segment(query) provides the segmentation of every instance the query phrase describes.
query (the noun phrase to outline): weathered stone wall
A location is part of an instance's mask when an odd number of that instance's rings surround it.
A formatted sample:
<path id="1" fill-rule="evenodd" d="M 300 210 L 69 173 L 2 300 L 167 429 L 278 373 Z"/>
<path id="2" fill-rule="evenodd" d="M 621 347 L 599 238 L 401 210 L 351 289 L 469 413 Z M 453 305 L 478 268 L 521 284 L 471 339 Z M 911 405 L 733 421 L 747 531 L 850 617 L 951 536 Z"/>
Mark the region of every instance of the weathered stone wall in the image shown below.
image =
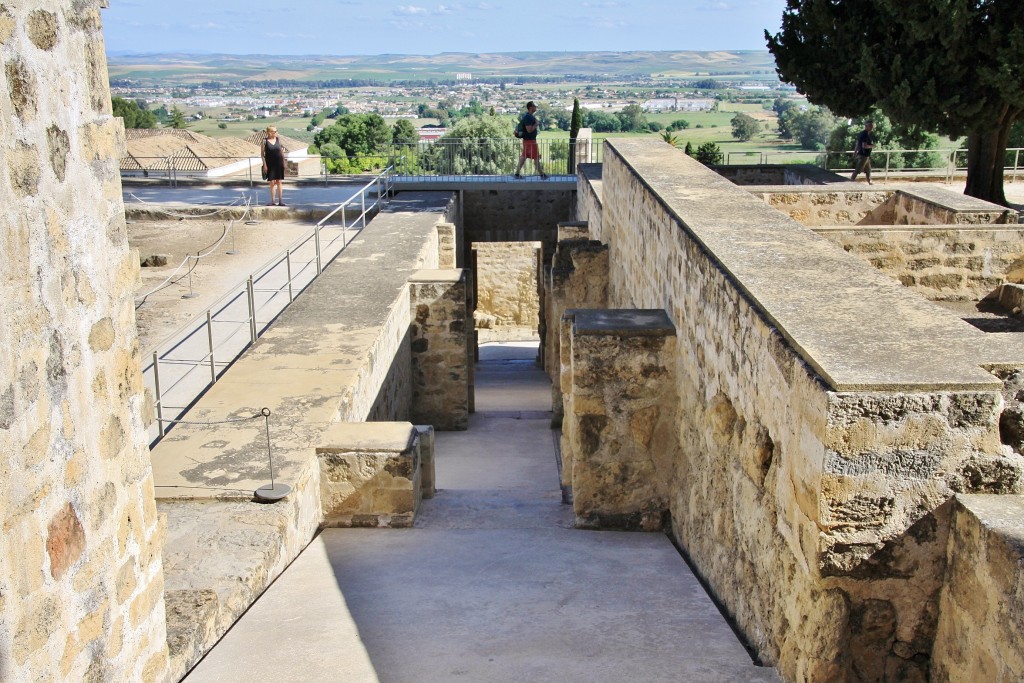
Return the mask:
<path id="1" fill-rule="evenodd" d="M 1000 381 L 981 370 L 972 355 L 986 340 L 864 264 L 779 215 L 683 155 L 661 145 L 615 139 L 606 143 L 602 181 L 602 237 L 610 248 L 610 307 L 665 309 L 677 327 L 678 461 L 663 477 L 675 483 L 669 500 L 675 536 L 759 653 L 791 680 L 923 680 L 928 674 L 948 533 L 948 501 L 956 491 L 1018 491 L 1023 462 L 999 443 Z"/>
<path id="2" fill-rule="evenodd" d="M 562 346 L 567 349 L 565 418 L 563 422 L 563 483 L 571 487 L 576 527 L 654 531 L 664 528 L 673 483 L 662 474 L 671 470 L 678 453 L 675 447 L 675 393 L 673 389 L 676 348 L 673 326 L 663 311 L 572 309 L 564 313 Z"/>
<path id="3" fill-rule="evenodd" d="M 767 204 L 806 226 L 855 225 L 859 224 L 886 225 L 895 224 L 894 190 L 882 188 L 870 191 L 851 189 L 812 187 L 777 187 L 773 188 L 751 188 L 751 193 L 762 198 Z"/>
<path id="4" fill-rule="evenodd" d="M 902 225 L 970 224 L 977 225 L 1017 223 L 1017 212 L 1009 209 L 967 196 L 935 188 L 903 188 L 894 198 L 894 224 Z"/>
<path id="5" fill-rule="evenodd" d="M 471 324 L 467 306 L 467 272 L 462 269 L 420 270 L 409 278 L 409 304 L 412 311 L 410 330 L 412 359 L 411 408 L 412 420 L 418 424 L 429 424 L 440 430 L 464 430 L 468 428 L 469 407 L 470 365 L 469 335 Z"/>
<path id="6" fill-rule="evenodd" d="M 540 247 L 538 242 L 502 242 L 498 243 L 477 243 L 473 247 L 476 252 L 477 295 L 475 316 L 477 329 L 486 329 L 492 333 L 500 333 L 506 329 L 509 334 L 523 338 L 533 338 L 537 332 L 539 305 L 537 277 L 537 252 Z"/>
<path id="7" fill-rule="evenodd" d="M 747 166 L 736 165 L 712 167 L 714 171 L 738 185 L 784 185 L 789 186 L 812 185 L 820 185 L 837 182 L 841 182 L 846 179 L 833 173 L 812 165 L 755 165 Z"/>
<path id="8" fill-rule="evenodd" d="M 463 204 L 464 239 L 467 246 L 481 242 L 513 242 L 538 241 L 550 243 L 555 240 L 557 222 L 573 219 L 576 192 L 572 190 L 466 190 L 461 193 Z"/>
<path id="9" fill-rule="evenodd" d="M 26 1 L 0 5 L 0 51 L 5 87 L 0 98 L 0 191 L 5 217 L 0 248 L 4 269 L 0 307 L 0 475 L 5 491 L 0 500 L 0 679 L 5 681 L 112 680 L 160 681 L 167 672 L 161 552 L 163 532 L 154 503 L 153 480 L 141 417 L 143 394 L 132 297 L 137 265 L 129 254 L 117 164 L 124 147 L 123 128 L 111 115 L 99 2 Z"/>
<path id="10" fill-rule="evenodd" d="M 1024 551 L 1020 545 L 1024 532 L 1024 504 L 1018 496 L 959 495 L 953 507 L 953 525 L 948 547 L 948 576 L 942 595 L 933 656 L 932 680 L 937 682 L 1016 681 L 1024 680 L 1024 579 Z"/>
<path id="11" fill-rule="evenodd" d="M 949 225 L 927 229 L 914 229 L 879 226 L 859 226 L 855 228 L 818 227 L 815 231 L 844 249 L 863 258 L 886 274 L 931 299 L 980 299 L 991 293 L 1001 284 L 1015 262 L 1024 256 L 1024 230 L 1009 226 L 969 226 Z"/>

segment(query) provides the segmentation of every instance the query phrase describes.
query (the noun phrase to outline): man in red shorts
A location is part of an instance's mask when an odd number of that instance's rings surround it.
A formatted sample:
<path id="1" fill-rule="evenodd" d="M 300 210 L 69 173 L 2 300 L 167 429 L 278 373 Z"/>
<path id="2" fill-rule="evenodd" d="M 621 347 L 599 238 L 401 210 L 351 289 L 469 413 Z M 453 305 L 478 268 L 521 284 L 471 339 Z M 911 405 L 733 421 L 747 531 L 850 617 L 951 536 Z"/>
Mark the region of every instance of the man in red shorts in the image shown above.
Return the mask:
<path id="1" fill-rule="evenodd" d="M 538 122 L 534 114 L 537 108 L 533 101 L 529 101 L 526 106 L 528 112 L 520 119 L 520 128 L 522 132 L 522 151 L 514 178 L 522 178 L 521 171 L 527 158 L 533 159 L 537 172 L 542 179 L 547 179 L 547 175 L 543 172 L 540 162 L 540 156 L 537 141 L 539 130 Z"/>

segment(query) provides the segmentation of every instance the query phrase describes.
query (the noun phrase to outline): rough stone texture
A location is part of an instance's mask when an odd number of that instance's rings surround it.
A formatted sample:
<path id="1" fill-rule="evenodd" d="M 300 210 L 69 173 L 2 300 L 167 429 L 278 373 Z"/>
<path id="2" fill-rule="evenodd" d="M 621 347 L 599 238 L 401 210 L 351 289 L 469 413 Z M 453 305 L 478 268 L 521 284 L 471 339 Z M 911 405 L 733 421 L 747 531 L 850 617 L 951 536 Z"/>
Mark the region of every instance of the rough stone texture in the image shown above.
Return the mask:
<path id="1" fill-rule="evenodd" d="M 820 185 L 842 182 L 847 179 L 834 173 L 812 165 L 759 165 L 748 166 L 738 165 L 713 167 L 714 171 L 738 185 L 746 186 L 751 185 L 783 185 L 787 186 Z"/>
<path id="2" fill-rule="evenodd" d="M 167 670 L 161 554 L 162 530 L 155 510 L 152 478 L 141 415 L 143 395 L 132 299 L 136 268 L 127 246 L 117 162 L 124 144 L 120 121 L 111 117 L 100 23 L 69 20 L 69 15 L 98 16 L 96 2 L 77 2 L 76 9 L 52 0 L 28 0 L 0 6 L 0 62 L 6 85 L 0 98 L 0 196 L 6 209 L 0 252 L 5 271 L 0 284 L 0 473 L 6 489 L 0 503 L 0 681 L 162 680 Z"/>
<path id="3" fill-rule="evenodd" d="M 430 425 L 416 425 L 419 441 L 421 488 L 421 495 L 423 499 L 433 498 L 436 492 L 435 461 L 435 429 Z"/>
<path id="4" fill-rule="evenodd" d="M 463 224 L 465 228 L 465 249 L 480 242 L 543 242 L 552 246 L 556 237 L 556 227 L 559 221 L 573 219 L 575 192 L 554 190 L 466 190 L 461 193 L 463 200 Z"/>
<path id="5" fill-rule="evenodd" d="M 767 204 L 806 226 L 872 224 L 894 224 L 895 218 L 894 197 L 896 193 L 893 188 L 881 187 L 868 191 L 851 184 L 845 188 L 838 186 L 821 187 L 810 186 L 758 187 L 749 189 L 751 193 L 763 199 Z"/>
<path id="6" fill-rule="evenodd" d="M 458 245 L 462 244 L 458 236 L 457 226 L 452 223 L 440 223 L 436 226 L 438 242 L 438 269 L 453 269 L 458 267 L 458 260 L 459 255 Z"/>
<path id="7" fill-rule="evenodd" d="M 400 422 L 369 422 L 365 423 L 337 423 L 324 432 L 321 444 L 316 450 L 320 465 L 320 494 L 323 507 L 324 527 L 411 527 L 422 497 L 420 443 L 420 434 L 412 424 Z"/>
<path id="8" fill-rule="evenodd" d="M 924 229 L 893 228 L 882 226 L 859 226 L 855 228 L 816 227 L 814 231 L 841 246 L 844 250 L 858 255 L 886 274 L 931 299 L 980 299 L 994 292 L 1005 279 L 1013 263 L 1024 256 L 1024 230 L 1003 226 L 972 226 L 948 225 L 940 228 Z"/>
<path id="9" fill-rule="evenodd" d="M 507 242 L 503 243 L 478 243 L 473 247 L 476 254 L 477 292 L 475 317 L 477 327 L 497 331 L 501 328 L 512 328 L 525 331 L 527 339 L 536 335 L 539 315 L 539 299 L 537 277 L 537 254 L 540 244 L 535 242 L 516 243 Z"/>
<path id="10" fill-rule="evenodd" d="M 411 314 L 410 333 L 412 357 L 412 390 L 411 419 L 418 424 L 430 424 L 439 430 L 463 430 L 468 427 L 469 407 L 469 320 L 467 304 L 466 271 L 460 270 L 426 270 L 417 272 L 409 279 L 409 290 Z"/>
<path id="11" fill-rule="evenodd" d="M 572 487 L 576 526 L 583 528 L 610 528 L 653 531 L 663 529 L 672 482 L 662 474 L 670 471 L 677 454 L 674 431 L 675 401 L 673 388 L 675 355 L 675 329 L 663 311 L 639 311 L 570 309 L 563 316 L 571 323 L 567 396 L 563 426 L 563 480 Z"/>
<path id="12" fill-rule="evenodd" d="M 1024 286 L 1011 283 L 1004 283 L 1000 288 L 998 295 L 998 303 L 1003 307 L 1017 315 L 1021 314 L 1022 309 L 1024 309 Z"/>
<path id="13" fill-rule="evenodd" d="M 948 532 L 949 500 L 956 491 L 1010 492 L 1019 489 L 1022 460 L 998 442 L 999 381 L 977 366 L 1006 351 L 853 257 L 769 209 L 749 195 L 667 146 L 639 141 L 606 141 L 600 193 L 579 191 L 582 198 L 600 195 L 600 232 L 594 232 L 593 203 L 582 207 L 594 236 L 610 245 L 609 306 L 665 309 L 679 330 L 674 385 L 680 404 L 677 419 L 680 456 L 662 478 L 674 483 L 669 498 L 674 535 L 764 660 L 776 663 L 785 678 L 795 680 L 923 680 L 928 674 Z"/>
<path id="14" fill-rule="evenodd" d="M 557 326 L 566 309 L 606 308 L 608 300 L 608 247 L 595 240 L 573 238 L 559 241 L 544 280 L 545 321 L 542 339 L 542 357 L 545 369 L 552 381 L 552 423 L 554 427 L 561 424 L 563 413 L 563 400 L 561 386 L 561 377 L 569 357 L 562 354 L 562 336 Z M 563 470 L 563 484 L 567 486 L 571 484 Z M 548 334 L 547 321 L 551 321 L 555 325 Z"/>
<path id="15" fill-rule="evenodd" d="M 932 657 L 933 662 L 931 680 L 939 682 L 1018 681 L 1024 678 L 1024 587 L 1024 499 L 1018 496 L 960 495 L 953 506 L 953 524 L 947 551 L 948 571 L 940 602 L 940 611 Z"/>

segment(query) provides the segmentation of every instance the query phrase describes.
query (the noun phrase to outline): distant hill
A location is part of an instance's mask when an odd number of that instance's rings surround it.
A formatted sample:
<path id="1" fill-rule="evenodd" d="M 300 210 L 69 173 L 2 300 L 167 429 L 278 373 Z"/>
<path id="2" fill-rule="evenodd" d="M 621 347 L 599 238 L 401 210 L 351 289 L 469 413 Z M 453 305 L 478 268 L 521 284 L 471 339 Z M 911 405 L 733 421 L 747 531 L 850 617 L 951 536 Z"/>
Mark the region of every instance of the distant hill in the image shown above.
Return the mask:
<path id="1" fill-rule="evenodd" d="M 286 80 L 295 81 L 374 80 L 383 82 L 417 80 L 454 80 L 457 74 L 470 73 L 474 80 L 487 79 L 527 80 L 573 77 L 601 80 L 641 76 L 664 78 L 712 77 L 718 78 L 743 77 L 753 80 L 776 80 L 774 60 L 768 50 L 698 52 L 692 51 L 576 52 L 446 53 L 435 55 L 316 56 L 149 54 L 108 54 L 108 68 L 111 80 L 128 80 L 165 85 L 187 85 L 210 81 L 225 83 L 251 81 Z"/>

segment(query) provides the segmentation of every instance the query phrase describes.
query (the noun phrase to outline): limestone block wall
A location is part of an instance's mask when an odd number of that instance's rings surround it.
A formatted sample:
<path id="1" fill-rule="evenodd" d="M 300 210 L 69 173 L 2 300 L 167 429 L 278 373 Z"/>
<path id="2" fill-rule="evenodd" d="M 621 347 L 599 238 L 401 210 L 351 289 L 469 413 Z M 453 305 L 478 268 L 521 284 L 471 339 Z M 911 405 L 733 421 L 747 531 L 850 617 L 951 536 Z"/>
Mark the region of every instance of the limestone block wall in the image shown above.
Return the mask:
<path id="1" fill-rule="evenodd" d="M 720 166 L 713 169 L 718 173 L 738 185 L 784 185 L 788 186 L 811 185 L 822 185 L 846 180 L 838 175 L 815 166 L 807 165 L 762 165 L 738 166 Z"/>
<path id="2" fill-rule="evenodd" d="M 860 226 L 848 228 L 818 227 L 814 231 L 848 251 L 858 255 L 886 274 L 931 299 L 981 299 L 998 288 L 1012 268 L 1013 264 L 1024 256 L 1024 231 L 1008 225 L 973 226 L 963 225 L 950 225 L 926 229 L 915 229 L 881 226 Z"/>
<path id="3" fill-rule="evenodd" d="M 620 308 L 663 308 L 677 327 L 676 390 L 679 457 L 672 470 L 661 475 L 674 483 L 669 502 L 675 536 L 762 657 L 778 666 L 786 680 L 924 680 L 928 675 L 945 562 L 950 499 L 956 491 L 1016 492 L 1020 487 L 1023 461 L 999 443 L 1000 381 L 980 368 L 971 351 L 985 345 L 984 337 L 820 238 L 794 224 L 683 155 L 661 145 L 639 141 L 606 141 L 602 179 L 602 236 L 610 250 L 609 306 Z"/>
<path id="4" fill-rule="evenodd" d="M 772 188 L 750 188 L 753 194 L 760 197 L 770 206 L 806 226 L 856 225 L 861 224 L 881 225 L 895 223 L 894 189 L 881 188 L 870 191 L 855 189 L 848 190 L 830 187 L 795 187 L 787 186 Z"/>
<path id="5" fill-rule="evenodd" d="M 663 311 L 571 309 L 564 314 L 568 359 L 565 416 L 563 423 L 563 482 L 572 487 L 573 506 L 577 527 L 655 531 L 664 527 L 672 483 L 663 474 L 670 471 L 677 454 L 674 429 L 676 408 L 673 387 L 676 347 L 673 326 Z"/>
<path id="6" fill-rule="evenodd" d="M 440 430 L 464 430 L 468 428 L 470 371 L 470 357 L 469 342 L 470 320 L 467 305 L 466 271 L 461 269 L 445 270 L 420 270 L 409 279 L 410 307 L 413 311 L 410 329 L 412 360 L 411 408 L 412 420 L 418 424 L 429 424 Z"/>
<path id="7" fill-rule="evenodd" d="M 160 681 L 167 671 L 161 555 L 162 529 L 154 503 L 153 480 L 141 417 L 143 392 L 131 295 L 137 266 L 128 250 L 118 170 L 125 139 L 118 119 L 112 119 L 99 2 L 26 1 L 0 5 L 0 58 L 4 83 L 0 100 L 0 195 L 4 208 L 0 255 L 4 268 L 0 296 L 0 477 L 5 489 L 0 501 L 0 681 L 117 680 Z"/>
<path id="8" fill-rule="evenodd" d="M 959 495 L 953 507 L 953 525 L 948 548 L 948 578 L 942 593 L 940 613 L 933 654 L 932 680 L 938 682 L 1015 681 L 1024 679 L 1024 650 L 1020 647 L 1024 639 L 1024 551 L 1021 546 L 1021 538 L 1024 533 L 1024 502 L 1016 496 Z"/>
<path id="9" fill-rule="evenodd" d="M 473 247 L 476 252 L 477 295 L 475 316 L 477 327 L 487 329 L 494 333 L 500 333 L 503 329 L 522 338 L 532 338 L 537 332 L 539 309 L 539 297 L 537 279 L 537 250 L 541 247 L 539 242 L 497 242 L 493 243 L 477 243 Z"/>
<path id="10" fill-rule="evenodd" d="M 894 224 L 901 225 L 969 224 L 975 225 L 1017 223 L 1017 215 L 1015 211 L 966 196 L 931 188 L 908 188 L 897 193 L 894 199 Z"/>

